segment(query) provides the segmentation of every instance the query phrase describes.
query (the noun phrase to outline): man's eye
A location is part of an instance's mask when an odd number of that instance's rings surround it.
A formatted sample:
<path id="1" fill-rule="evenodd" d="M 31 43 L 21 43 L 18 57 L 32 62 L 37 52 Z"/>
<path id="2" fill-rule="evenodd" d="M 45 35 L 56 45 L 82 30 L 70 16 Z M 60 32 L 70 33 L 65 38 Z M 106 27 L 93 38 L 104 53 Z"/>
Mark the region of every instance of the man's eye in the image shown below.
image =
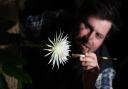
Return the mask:
<path id="1" fill-rule="evenodd" d="M 96 33 L 96 38 L 99 39 L 103 39 L 104 37 L 102 34 Z"/>

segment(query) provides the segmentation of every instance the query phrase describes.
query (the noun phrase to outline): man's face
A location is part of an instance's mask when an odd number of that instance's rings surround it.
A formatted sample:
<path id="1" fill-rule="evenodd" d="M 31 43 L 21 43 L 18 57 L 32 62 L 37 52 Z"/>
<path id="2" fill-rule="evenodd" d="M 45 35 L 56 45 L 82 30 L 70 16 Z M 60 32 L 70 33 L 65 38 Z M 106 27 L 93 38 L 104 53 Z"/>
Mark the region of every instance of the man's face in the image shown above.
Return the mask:
<path id="1" fill-rule="evenodd" d="M 83 53 L 88 52 L 94 52 L 100 47 L 104 40 L 112 25 L 112 24 L 111 22 L 107 20 L 103 20 L 95 17 L 89 17 L 87 21 L 87 23 L 81 22 L 79 25 L 79 31 L 76 37 L 78 45 Z"/>

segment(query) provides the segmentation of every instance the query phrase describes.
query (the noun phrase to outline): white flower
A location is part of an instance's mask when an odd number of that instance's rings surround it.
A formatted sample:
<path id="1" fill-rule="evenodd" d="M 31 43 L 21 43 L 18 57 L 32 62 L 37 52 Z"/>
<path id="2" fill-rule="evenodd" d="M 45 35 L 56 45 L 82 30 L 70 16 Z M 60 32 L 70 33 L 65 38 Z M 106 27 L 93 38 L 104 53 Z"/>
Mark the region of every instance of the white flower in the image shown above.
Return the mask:
<path id="1" fill-rule="evenodd" d="M 48 51 L 48 54 L 44 55 L 47 56 L 51 54 L 51 58 L 49 62 L 49 63 L 53 62 L 52 63 L 53 68 L 56 63 L 59 69 L 59 64 L 63 64 L 63 66 L 65 62 L 66 63 L 68 59 L 67 56 L 68 58 L 69 54 L 70 50 L 69 51 L 70 47 L 69 43 L 71 43 L 67 40 L 68 38 L 68 36 L 67 35 L 63 37 L 63 33 L 59 32 L 61 33 L 57 36 L 57 32 L 56 35 L 56 37 L 55 35 L 53 42 L 49 37 L 48 40 L 50 41 L 51 45 L 46 44 L 46 47 L 47 45 L 48 49 L 43 49 Z"/>

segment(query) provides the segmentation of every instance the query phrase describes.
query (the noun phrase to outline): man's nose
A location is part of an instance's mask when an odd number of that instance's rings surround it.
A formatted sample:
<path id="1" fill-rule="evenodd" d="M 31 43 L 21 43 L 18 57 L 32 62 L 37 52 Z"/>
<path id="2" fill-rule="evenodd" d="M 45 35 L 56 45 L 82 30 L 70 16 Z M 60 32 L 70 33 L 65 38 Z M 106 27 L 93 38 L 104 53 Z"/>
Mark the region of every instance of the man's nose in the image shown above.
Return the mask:
<path id="1" fill-rule="evenodd" d="M 78 40 L 82 43 L 86 43 L 94 38 L 94 33 L 93 32 L 89 32 L 89 33 Z"/>
<path id="2" fill-rule="evenodd" d="M 91 32 L 89 33 L 87 38 L 89 39 L 87 40 L 92 40 L 94 37 L 94 32 Z"/>

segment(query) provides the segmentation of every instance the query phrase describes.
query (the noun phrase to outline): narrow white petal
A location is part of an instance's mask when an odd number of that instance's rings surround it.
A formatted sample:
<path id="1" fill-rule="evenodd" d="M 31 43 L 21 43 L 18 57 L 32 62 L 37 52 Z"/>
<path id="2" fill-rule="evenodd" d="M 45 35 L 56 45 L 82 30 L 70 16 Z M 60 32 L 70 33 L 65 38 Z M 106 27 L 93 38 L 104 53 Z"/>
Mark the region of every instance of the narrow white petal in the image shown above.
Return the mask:
<path id="1" fill-rule="evenodd" d="M 50 38 L 47 39 L 50 41 L 50 44 L 51 42 L 54 47 L 54 43 L 50 40 Z"/>
<path id="2" fill-rule="evenodd" d="M 52 51 L 52 49 L 42 49 L 48 51 Z"/>
<path id="3" fill-rule="evenodd" d="M 49 53 L 44 56 L 47 56 L 49 55 L 53 52 L 49 52 Z"/>
<path id="4" fill-rule="evenodd" d="M 46 44 L 46 46 L 52 48 L 54 46 Z"/>

